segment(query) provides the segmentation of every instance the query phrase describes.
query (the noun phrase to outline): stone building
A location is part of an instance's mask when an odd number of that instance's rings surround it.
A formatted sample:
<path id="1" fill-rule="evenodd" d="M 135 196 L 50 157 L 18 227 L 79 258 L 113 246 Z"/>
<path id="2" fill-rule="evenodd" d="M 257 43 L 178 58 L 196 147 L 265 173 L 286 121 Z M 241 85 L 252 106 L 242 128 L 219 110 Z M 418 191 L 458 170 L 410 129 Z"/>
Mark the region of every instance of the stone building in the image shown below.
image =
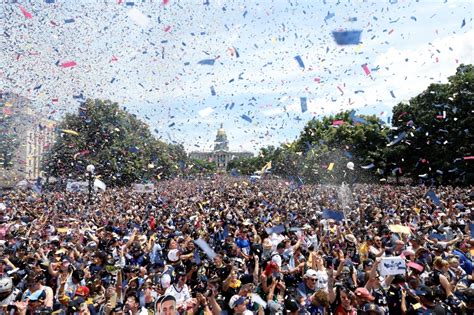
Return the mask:
<path id="1" fill-rule="evenodd" d="M 43 177 L 42 169 L 42 162 L 45 154 L 53 144 L 55 139 L 55 134 L 56 122 L 47 118 L 34 110 L 29 99 L 10 93 L 0 93 L 0 118 L 3 125 L 1 130 L 0 141 L 0 187 L 11 187 L 22 180 L 35 180 L 39 177 Z"/>
<path id="2" fill-rule="evenodd" d="M 229 142 L 225 131 L 221 123 L 221 127 L 218 129 L 215 141 L 214 142 L 214 147 L 213 151 L 193 151 L 189 153 L 189 157 L 193 159 L 206 160 L 206 161 L 215 162 L 217 167 L 218 171 L 226 171 L 227 166 L 230 161 L 234 159 L 241 158 L 248 158 L 253 157 L 253 153 L 247 152 L 229 151 Z"/>

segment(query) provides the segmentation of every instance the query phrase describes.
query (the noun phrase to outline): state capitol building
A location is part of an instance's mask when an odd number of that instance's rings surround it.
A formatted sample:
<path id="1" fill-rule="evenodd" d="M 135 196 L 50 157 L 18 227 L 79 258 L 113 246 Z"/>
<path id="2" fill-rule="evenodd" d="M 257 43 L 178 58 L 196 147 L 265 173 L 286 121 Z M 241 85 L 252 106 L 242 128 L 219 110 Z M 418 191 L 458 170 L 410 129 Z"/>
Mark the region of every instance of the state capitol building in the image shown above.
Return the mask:
<path id="1" fill-rule="evenodd" d="M 206 160 L 206 161 L 215 162 L 218 170 L 221 171 L 225 171 L 229 162 L 234 159 L 243 158 L 249 158 L 253 157 L 253 153 L 249 152 L 243 152 L 229 151 L 227 135 L 221 123 L 221 127 L 218 129 L 215 141 L 214 142 L 214 147 L 213 151 L 193 151 L 189 153 L 189 157 L 193 159 Z"/>

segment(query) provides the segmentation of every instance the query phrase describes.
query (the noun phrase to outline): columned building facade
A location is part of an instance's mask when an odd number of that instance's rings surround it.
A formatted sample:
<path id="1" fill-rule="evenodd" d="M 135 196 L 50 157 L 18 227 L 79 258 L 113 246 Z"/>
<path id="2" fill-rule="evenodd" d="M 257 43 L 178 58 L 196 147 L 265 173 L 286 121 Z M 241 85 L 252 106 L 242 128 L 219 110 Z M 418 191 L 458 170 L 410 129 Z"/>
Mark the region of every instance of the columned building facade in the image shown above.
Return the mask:
<path id="1" fill-rule="evenodd" d="M 226 171 L 228 163 L 233 159 L 244 158 L 248 158 L 253 157 L 253 153 L 245 151 L 243 152 L 229 150 L 229 142 L 225 131 L 221 123 L 221 127 L 218 129 L 215 141 L 214 142 L 214 147 L 213 151 L 193 151 L 189 153 L 189 157 L 193 159 L 205 160 L 211 162 L 215 162 L 219 172 Z"/>

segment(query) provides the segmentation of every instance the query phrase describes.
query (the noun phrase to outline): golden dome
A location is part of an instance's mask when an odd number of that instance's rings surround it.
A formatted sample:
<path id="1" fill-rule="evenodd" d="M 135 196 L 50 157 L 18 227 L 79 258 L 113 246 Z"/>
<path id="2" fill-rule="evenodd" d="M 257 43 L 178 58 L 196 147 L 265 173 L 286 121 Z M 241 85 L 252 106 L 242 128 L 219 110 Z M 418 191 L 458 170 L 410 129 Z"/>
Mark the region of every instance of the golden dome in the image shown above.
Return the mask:
<path id="1" fill-rule="evenodd" d="M 226 134 L 225 130 L 223 129 L 223 125 L 222 123 L 219 129 L 218 128 L 217 135 L 220 136 L 225 136 Z"/>

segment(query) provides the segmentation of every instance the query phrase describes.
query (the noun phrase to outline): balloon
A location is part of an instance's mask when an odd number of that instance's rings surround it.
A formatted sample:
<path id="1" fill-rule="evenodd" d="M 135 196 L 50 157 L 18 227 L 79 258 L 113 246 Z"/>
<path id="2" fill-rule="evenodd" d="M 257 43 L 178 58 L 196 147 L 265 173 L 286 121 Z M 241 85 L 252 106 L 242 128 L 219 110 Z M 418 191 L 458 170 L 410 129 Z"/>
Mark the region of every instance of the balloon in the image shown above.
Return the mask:
<path id="1" fill-rule="evenodd" d="M 354 163 L 352 162 L 348 162 L 346 166 L 348 169 L 353 170 L 354 170 Z"/>

